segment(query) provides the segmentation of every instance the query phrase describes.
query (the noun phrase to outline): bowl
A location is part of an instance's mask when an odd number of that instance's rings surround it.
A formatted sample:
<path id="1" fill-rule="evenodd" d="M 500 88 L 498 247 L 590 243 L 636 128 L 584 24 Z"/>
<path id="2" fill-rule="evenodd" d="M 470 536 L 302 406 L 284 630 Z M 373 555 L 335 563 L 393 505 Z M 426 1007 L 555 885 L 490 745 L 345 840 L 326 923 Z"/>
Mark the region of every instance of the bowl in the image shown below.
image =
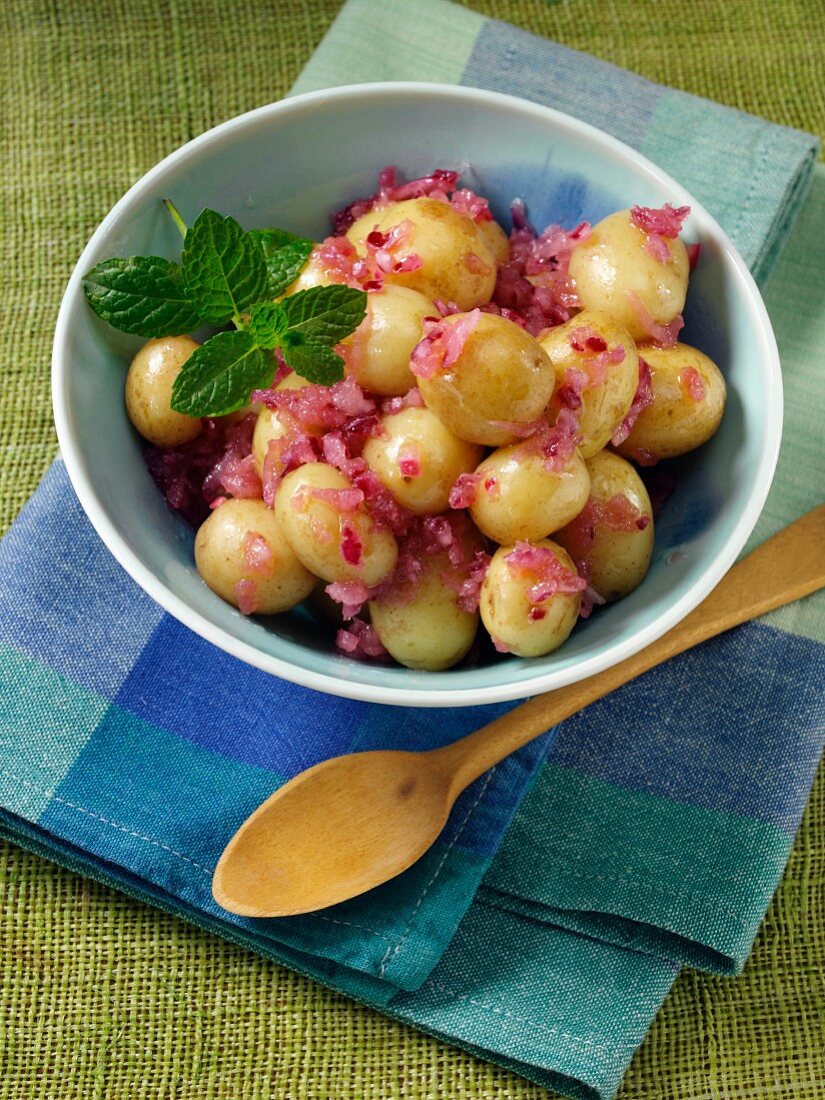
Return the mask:
<path id="1" fill-rule="evenodd" d="M 68 283 L 59 314 L 53 352 L 53 395 L 58 437 L 69 475 L 85 511 L 109 550 L 140 586 L 171 614 L 217 647 L 274 675 L 338 696 L 398 705 L 459 706 L 519 699 L 571 683 L 603 670 L 653 642 L 698 605 L 731 566 L 760 514 L 775 469 L 781 433 L 781 375 L 776 345 L 763 302 L 745 264 L 717 223 L 678 183 L 628 146 L 569 116 L 509 96 L 447 85 L 390 83 L 346 87 L 298 96 L 238 116 L 182 146 L 143 176 L 112 209 L 92 236 Z M 275 225 L 318 239 L 329 233 L 328 213 L 373 190 L 379 169 L 393 163 L 410 179 L 438 167 L 462 168 L 467 185 L 491 198 L 495 217 L 505 220 L 511 199 L 524 198 L 533 223 L 573 225 L 631 205 L 691 205 L 684 238 L 702 243 L 701 259 L 690 283 L 684 337 L 714 359 L 726 377 L 730 397 L 723 422 L 713 439 L 682 462 L 679 483 L 657 522 L 654 558 L 646 581 L 630 596 L 581 622 L 561 650 L 537 659 L 504 658 L 442 672 L 426 672 L 355 661 L 334 651 L 333 640 L 301 609 L 267 620 L 246 618 L 207 589 L 193 566 L 193 530 L 169 510 L 145 469 L 140 444 L 124 413 L 123 384 L 127 363 L 142 341 L 108 329 L 87 307 L 81 285 L 82 275 L 105 257 L 147 253 L 176 257 L 182 244 L 160 200 L 169 196 L 190 222 L 204 206 L 232 215 L 248 228 Z"/>

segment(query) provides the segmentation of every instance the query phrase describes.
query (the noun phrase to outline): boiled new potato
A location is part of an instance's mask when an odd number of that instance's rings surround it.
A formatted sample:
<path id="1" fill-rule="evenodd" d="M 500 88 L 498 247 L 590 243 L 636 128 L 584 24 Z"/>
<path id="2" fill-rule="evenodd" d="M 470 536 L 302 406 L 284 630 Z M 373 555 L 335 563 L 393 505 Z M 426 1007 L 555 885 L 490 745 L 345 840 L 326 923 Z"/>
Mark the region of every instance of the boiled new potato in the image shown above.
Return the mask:
<path id="1" fill-rule="evenodd" d="M 213 591 L 228 603 L 245 610 L 263 614 L 274 614 L 287 610 L 304 600 L 314 588 L 317 580 L 300 562 L 287 541 L 272 510 L 259 499 L 230 499 L 216 508 L 200 527 L 195 538 L 195 563 L 200 576 Z"/>
<path id="2" fill-rule="evenodd" d="M 469 442 L 492 446 L 500 446 L 515 442 L 520 433 L 512 427 L 531 423 L 542 415 L 551 397 L 555 383 L 555 370 L 545 351 L 532 336 L 513 322 L 495 314 L 479 313 L 472 322 L 466 314 L 455 314 L 444 318 L 442 326 L 473 324 L 454 362 L 442 366 L 430 377 L 419 376 L 419 388 L 425 403 L 456 436 Z"/>
<path id="3" fill-rule="evenodd" d="M 635 589 L 647 574 L 652 556 L 654 536 L 651 502 L 643 482 L 631 464 L 619 456 L 607 451 L 602 451 L 587 461 L 591 484 L 589 499 L 581 514 L 554 535 L 555 541 L 565 548 L 576 562 L 582 562 L 591 587 L 608 602 L 618 600 Z"/>
<path id="4" fill-rule="evenodd" d="M 583 458 L 589 458 L 604 447 L 625 417 L 632 403 L 639 377 L 638 357 L 635 342 L 629 332 L 605 313 L 597 310 L 584 310 L 567 323 L 548 330 L 540 342 L 552 361 L 556 372 L 557 385 L 550 406 L 550 412 L 554 418 L 564 402 L 567 371 L 581 371 L 589 378 L 580 394 L 581 406 L 576 410 L 582 439 L 579 445 Z M 618 358 L 623 351 L 624 355 L 620 362 L 609 362 L 610 358 Z"/>
<path id="5" fill-rule="evenodd" d="M 370 436 L 363 449 L 363 456 L 385 486 L 402 506 L 418 515 L 437 514 L 448 509 L 450 492 L 458 477 L 473 470 L 483 455 L 482 447 L 458 438 L 427 408 L 410 407 L 382 418 L 380 433 Z"/>
<path id="6" fill-rule="evenodd" d="M 577 449 L 560 473 L 546 468 L 543 453 L 533 453 L 523 444 L 515 444 L 495 451 L 482 462 L 476 471 L 480 475 L 470 512 L 475 523 L 484 534 L 500 544 L 511 544 L 520 540 L 537 541 L 557 530 L 579 513 L 586 503 L 590 487 L 590 479 L 583 459 Z"/>
<path id="7" fill-rule="evenodd" d="M 448 203 L 430 198 L 416 198 L 393 203 L 375 212 L 370 226 L 370 215 L 360 219 L 346 232 L 348 237 L 363 255 L 367 250 L 367 236 L 374 234 L 388 234 L 393 228 L 404 224 L 409 231 L 392 255 L 400 260 L 410 255 L 418 256 L 423 263 L 415 270 L 386 272 L 383 277 L 386 282 L 417 290 L 431 300 L 438 299 L 454 304 L 461 310 L 469 310 L 490 300 L 495 285 L 496 264 L 490 245 L 471 217 L 456 212 Z"/>
<path id="8" fill-rule="evenodd" d="M 284 297 L 318 286 L 329 286 L 343 281 L 340 277 L 336 277 L 334 272 L 330 272 L 322 262 L 319 251 L 319 246 L 316 246 L 310 254 L 298 276 L 293 282 L 275 301 L 279 301 Z"/>
<path id="9" fill-rule="evenodd" d="M 170 405 L 173 384 L 186 361 L 199 346 L 196 341 L 185 335 L 151 339 L 138 351 L 128 370 L 125 386 L 126 411 L 131 422 L 143 438 L 158 447 L 176 447 L 197 437 L 202 429 L 201 420 L 173 410 Z"/>
<path id="10" fill-rule="evenodd" d="M 384 396 L 399 396 L 405 394 L 417 383 L 409 368 L 410 354 L 424 335 L 422 323 L 425 317 L 438 317 L 438 312 L 432 301 L 416 291 L 403 286 L 387 284 L 378 292 L 368 294 L 366 317 L 357 331 L 344 342 L 349 372 L 363 388 L 372 393 Z"/>
<path id="11" fill-rule="evenodd" d="M 651 370 L 652 404 L 642 410 L 627 438 L 617 449 L 629 457 L 646 456 L 647 461 L 671 458 L 689 452 L 707 441 L 716 431 L 723 415 L 726 401 L 726 386 L 723 375 L 713 361 L 697 349 L 679 342 L 674 347 L 665 349 L 644 346 L 641 353 Z"/>
<path id="12" fill-rule="evenodd" d="M 380 641 L 395 660 L 409 668 L 437 671 L 451 667 L 466 655 L 475 639 L 479 618 L 478 612 L 465 611 L 459 604 L 456 588 L 461 579 L 461 572 L 450 562 L 447 553 L 422 557 L 423 572 L 415 585 L 402 585 L 369 604 L 370 617 Z M 475 550 L 483 549 L 483 541 L 477 532 L 469 531 L 463 540 L 468 561 Z"/>
<path id="13" fill-rule="evenodd" d="M 579 579 L 572 560 L 562 547 L 547 538 L 534 545 L 533 549 L 547 552 L 543 556 L 550 564 L 543 569 L 517 568 L 509 559 L 516 548 L 509 546 L 500 547 L 493 556 L 482 585 L 479 609 L 483 623 L 498 647 L 523 657 L 541 656 L 557 649 L 569 636 L 578 618 L 581 598 L 577 583 Z M 545 599 L 535 599 L 541 593 L 535 591 L 546 575 L 557 576 L 562 588 Z"/>
<path id="14" fill-rule="evenodd" d="M 253 434 L 252 445 L 252 450 L 255 467 L 259 476 L 263 478 L 264 466 L 267 455 L 270 441 L 277 440 L 283 436 L 287 430 L 280 409 L 263 406 L 258 413 Z M 293 371 L 284 377 L 276 386 L 275 390 L 298 390 L 310 385 L 308 381 Z M 319 434 L 322 429 L 318 428 Z"/>
<path id="15" fill-rule="evenodd" d="M 509 258 L 509 238 L 501 226 L 494 220 L 484 220 L 476 223 L 478 230 L 487 243 L 495 261 L 499 265 L 506 263 Z"/>
<path id="16" fill-rule="evenodd" d="M 329 582 L 344 581 L 360 581 L 371 588 L 391 574 L 396 564 L 398 549 L 393 533 L 375 524 L 364 502 L 351 509 L 348 505 L 337 506 L 334 500 L 342 491 L 352 491 L 352 483 L 334 467 L 319 462 L 304 464 L 286 475 L 278 488 L 275 504 L 275 514 L 288 541 L 301 562 L 314 574 Z"/>
<path id="17" fill-rule="evenodd" d="M 667 248 L 668 258 L 665 263 L 647 250 L 648 234 L 632 222 L 630 210 L 623 210 L 608 216 L 594 226 L 589 237 L 574 248 L 570 258 L 569 271 L 583 308 L 607 312 L 638 341 L 650 340 L 650 333 L 642 318 L 645 310 L 656 324 L 665 325 L 674 320 L 684 307 L 688 281 L 689 265 L 686 249 L 680 238 L 659 237 Z"/>

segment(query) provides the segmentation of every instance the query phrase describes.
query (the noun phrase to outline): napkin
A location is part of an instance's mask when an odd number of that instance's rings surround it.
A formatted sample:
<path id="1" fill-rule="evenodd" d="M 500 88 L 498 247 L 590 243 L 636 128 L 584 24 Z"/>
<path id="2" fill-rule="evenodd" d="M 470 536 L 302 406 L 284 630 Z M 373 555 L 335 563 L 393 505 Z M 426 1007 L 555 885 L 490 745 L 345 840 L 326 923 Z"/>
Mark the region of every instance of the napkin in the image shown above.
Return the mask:
<path id="1" fill-rule="evenodd" d="M 211 648 L 160 611 L 120 570 L 93 534 L 57 462 L 0 548 L 0 834 L 235 940 L 412 1024 L 574 1096 L 611 1096 L 682 962 L 734 973 L 741 966 L 787 856 L 822 746 L 825 609 L 817 597 L 744 627 L 656 670 L 500 765 L 466 792 L 437 847 L 412 871 L 360 900 L 306 918 L 257 922 L 229 917 L 210 902 L 209 877 L 218 853 L 241 819 L 280 782 L 327 755 L 369 747 L 431 747 L 473 728 L 507 708 L 416 712 L 334 700 L 264 676 Z M 773 266 L 806 191 L 816 144 L 812 138 L 649 83 L 600 62 L 435 0 L 373 4 L 350 0 L 304 73 L 295 90 L 360 80 L 402 78 L 460 81 L 525 95 L 587 118 L 647 151 L 709 206 L 762 276 Z M 825 262 L 815 229 L 825 207 L 825 178 L 820 176 L 767 293 L 785 357 L 788 426 L 776 487 L 752 543 L 815 504 L 822 406 L 812 351 L 825 349 L 820 293 Z"/>

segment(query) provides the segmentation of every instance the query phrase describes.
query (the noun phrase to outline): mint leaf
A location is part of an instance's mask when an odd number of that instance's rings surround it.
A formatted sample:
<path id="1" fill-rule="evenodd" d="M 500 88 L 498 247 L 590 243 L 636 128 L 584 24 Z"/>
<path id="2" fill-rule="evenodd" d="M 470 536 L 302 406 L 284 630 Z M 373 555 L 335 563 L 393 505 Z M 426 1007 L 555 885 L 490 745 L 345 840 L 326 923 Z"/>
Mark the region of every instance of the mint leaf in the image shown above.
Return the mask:
<path id="1" fill-rule="evenodd" d="M 172 388 L 171 408 L 194 417 L 226 415 L 243 407 L 254 389 L 267 387 L 271 382 L 276 368 L 272 355 L 258 346 L 248 331 L 239 330 L 219 333 L 199 347 L 186 361 Z"/>
<path id="2" fill-rule="evenodd" d="M 309 382 L 328 386 L 344 378 L 344 360 L 326 345 L 318 343 L 302 343 L 295 345 L 283 345 L 282 354 L 287 365 Z"/>
<path id="3" fill-rule="evenodd" d="M 263 250 L 269 278 L 268 295 L 274 298 L 282 294 L 299 275 L 314 246 L 313 241 L 279 229 L 250 230 L 250 235 L 258 240 Z"/>
<path id="4" fill-rule="evenodd" d="M 247 329 L 260 347 L 271 349 L 279 346 L 283 339 L 287 328 L 287 321 L 280 303 L 270 302 L 261 302 L 252 306 L 249 312 L 249 318 Z"/>
<path id="5" fill-rule="evenodd" d="M 252 235 L 245 233 L 236 220 L 207 209 L 200 214 L 186 234 L 182 263 L 183 280 L 189 300 L 203 320 L 219 326 L 238 316 L 246 307 L 266 296 L 268 277 L 261 243 Z"/>
<path id="6" fill-rule="evenodd" d="M 95 313 L 120 331 L 145 337 L 178 335 L 190 332 L 198 326 L 199 318 L 189 301 L 185 292 L 181 270 L 177 264 L 156 256 L 121 258 L 102 261 L 84 276 L 82 283 L 87 300 Z"/>
<path id="7" fill-rule="evenodd" d="M 290 344 L 307 343 L 318 345 L 334 345 L 354 331 L 365 317 L 367 297 L 365 292 L 341 285 L 310 288 L 285 298 L 279 303 L 284 313 L 288 327 L 285 340 Z"/>

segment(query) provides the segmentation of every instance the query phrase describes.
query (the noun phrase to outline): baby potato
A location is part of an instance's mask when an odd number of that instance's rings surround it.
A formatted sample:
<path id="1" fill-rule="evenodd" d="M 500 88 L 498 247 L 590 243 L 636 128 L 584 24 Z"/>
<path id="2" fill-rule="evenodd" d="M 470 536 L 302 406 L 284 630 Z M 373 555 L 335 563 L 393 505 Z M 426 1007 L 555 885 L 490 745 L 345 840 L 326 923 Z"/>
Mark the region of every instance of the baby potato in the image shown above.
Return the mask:
<path id="1" fill-rule="evenodd" d="M 648 571 L 653 551 L 654 531 L 651 503 L 646 489 L 638 473 L 628 461 L 608 451 L 603 451 L 588 460 L 587 465 L 591 481 L 589 500 L 581 513 L 553 536 L 564 547 L 575 561 L 582 564 L 590 585 L 608 602 L 613 602 L 630 593 L 642 582 Z"/>
<path id="2" fill-rule="evenodd" d="M 603 448 L 626 416 L 634 398 L 639 376 L 638 357 L 635 342 L 629 332 L 604 312 L 586 309 L 567 323 L 549 330 L 539 342 L 554 364 L 557 385 L 549 409 L 553 420 L 564 403 L 566 384 L 565 375 L 568 370 L 585 372 L 589 381 L 580 394 L 581 406 L 577 411 L 581 436 L 580 451 L 586 460 Z"/>
<path id="3" fill-rule="evenodd" d="M 360 581 L 371 588 L 389 576 L 396 564 L 398 549 L 393 533 L 376 525 L 363 502 L 352 508 L 344 496 L 336 506 L 334 498 L 343 491 L 354 492 L 351 482 L 334 467 L 319 462 L 306 464 L 288 473 L 279 486 L 275 501 L 275 513 L 287 539 L 300 560 L 311 572 L 327 581 Z"/>
<path id="4" fill-rule="evenodd" d="M 279 409 L 262 406 L 258 414 L 252 440 L 252 450 L 255 467 L 259 477 L 263 477 L 264 465 L 270 441 L 279 439 L 285 434 L 286 428 L 281 418 L 281 413 Z M 284 377 L 275 387 L 276 390 L 296 390 L 301 389 L 311 384 L 301 376 L 293 372 Z"/>
<path id="5" fill-rule="evenodd" d="M 478 230 L 488 245 L 497 265 L 501 265 L 507 262 L 509 258 L 510 249 L 508 236 L 502 227 L 493 219 L 476 222 Z"/>
<path id="6" fill-rule="evenodd" d="M 195 538 L 195 561 L 198 572 L 207 585 L 224 600 L 248 613 L 275 614 L 291 608 L 306 598 L 315 586 L 316 578 L 301 564 L 288 543 L 272 510 L 259 499 L 230 499 L 216 508 L 200 527 Z"/>
<path id="7" fill-rule="evenodd" d="M 514 442 L 520 437 L 513 425 L 527 425 L 542 415 L 551 397 L 555 383 L 555 371 L 547 353 L 532 336 L 513 322 L 494 314 L 480 313 L 454 362 L 447 366 L 442 366 L 430 377 L 419 376 L 419 388 L 425 403 L 456 436 L 469 442 L 499 447 Z M 467 315 L 455 314 L 444 318 L 442 325 L 467 324 Z"/>
<path id="8" fill-rule="evenodd" d="M 665 263 L 646 250 L 649 234 L 632 222 L 629 209 L 608 216 L 594 226 L 589 237 L 574 248 L 570 258 L 569 270 L 583 308 L 607 312 L 638 341 L 650 339 L 650 334 L 640 315 L 646 310 L 657 324 L 666 325 L 683 310 L 687 289 L 689 265 L 686 249 L 680 238 L 657 238 L 666 245 L 669 257 Z"/>
<path id="9" fill-rule="evenodd" d="M 409 368 L 410 354 L 423 335 L 422 318 L 438 316 L 438 311 L 432 301 L 416 291 L 403 286 L 387 284 L 378 292 L 369 293 L 367 300 L 367 315 L 358 330 L 346 340 L 344 346 L 349 349 L 348 362 L 349 372 L 363 388 L 372 393 L 384 396 L 400 396 L 407 393 L 417 382 Z"/>
<path id="10" fill-rule="evenodd" d="M 388 271 L 384 281 L 416 290 L 431 300 L 439 299 L 456 304 L 460 310 L 469 310 L 488 301 L 492 297 L 496 276 L 496 263 L 489 244 L 471 217 L 457 212 L 446 202 L 424 197 L 396 202 L 375 213 L 372 227 L 367 231 L 385 234 L 402 223 L 408 223 L 409 232 L 397 249 L 398 260 L 412 254 L 421 258 L 422 266 L 412 271 Z M 367 248 L 362 217 L 349 230 L 347 235 L 363 255 Z"/>
<path id="11" fill-rule="evenodd" d="M 563 470 L 557 473 L 545 467 L 543 454 L 530 452 L 522 443 L 494 450 L 477 469 L 480 478 L 470 512 L 475 523 L 484 534 L 500 544 L 511 544 L 521 540 L 537 541 L 560 528 L 581 511 L 587 501 L 591 480 L 581 454 L 577 449 Z"/>
<path id="12" fill-rule="evenodd" d="M 726 386 L 724 378 L 717 366 L 699 350 L 678 342 L 674 347 L 665 349 L 648 346 L 641 349 L 641 355 L 650 367 L 653 403 L 642 410 L 627 438 L 617 449 L 623 455 L 634 458 L 641 452 L 656 460 L 671 458 L 689 452 L 707 441 L 718 428 L 726 404 Z"/>
<path id="13" fill-rule="evenodd" d="M 385 486 L 402 506 L 419 515 L 437 514 L 448 509 L 450 491 L 460 474 L 472 471 L 484 455 L 481 447 L 458 438 L 427 408 L 410 407 L 382 418 L 382 434 L 370 436 L 364 447 L 363 456 Z"/>
<path id="14" fill-rule="evenodd" d="M 478 612 L 469 612 L 459 606 L 457 592 L 446 579 L 453 567 L 445 553 L 423 558 L 424 571 L 412 590 L 408 586 L 391 592 L 369 603 L 371 620 L 381 642 L 394 659 L 409 668 L 436 671 L 452 667 L 467 654 L 476 636 L 479 618 Z M 483 542 L 476 533 L 475 543 L 470 551 L 483 548 Z"/>
<path id="15" fill-rule="evenodd" d="M 298 276 L 275 301 L 279 301 L 284 297 L 318 286 L 329 286 L 341 281 L 332 277 L 321 262 L 317 245 L 305 263 Z"/>
<path id="16" fill-rule="evenodd" d="M 173 384 L 183 365 L 199 345 L 187 335 L 151 339 L 138 351 L 128 370 L 125 386 L 125 399 L 127 414 L 132 424 L 144 439 L 158 447 L 176 447 L 197 437 L 202 429 L 201 420 L 173 410 L 170 405 Z"/>
<path id="17" fill-rule="evenodd" d="M 581 598 L 578 588 L 579 579 L 572 560 L 562 547 L 547 538 L 527 548 L 531 551 L 543 551 L 544 567 L 533 569 L 516 566 L 511 558 L 527 545 L 500 547 L 493 556 L 481 588 L 480 611 L 482 621 L 499 649 L 504 649 L 522 657 L 533 657 L 547 654 L 561 646 L 571 632 L 578 618 Z M 557 577 L 562 587 L 544 599 L 535 599 L 542 595 L 541 588 L 553 588 L 552 583 L 544 585 L 543 580 L 548 577 Z"/>

